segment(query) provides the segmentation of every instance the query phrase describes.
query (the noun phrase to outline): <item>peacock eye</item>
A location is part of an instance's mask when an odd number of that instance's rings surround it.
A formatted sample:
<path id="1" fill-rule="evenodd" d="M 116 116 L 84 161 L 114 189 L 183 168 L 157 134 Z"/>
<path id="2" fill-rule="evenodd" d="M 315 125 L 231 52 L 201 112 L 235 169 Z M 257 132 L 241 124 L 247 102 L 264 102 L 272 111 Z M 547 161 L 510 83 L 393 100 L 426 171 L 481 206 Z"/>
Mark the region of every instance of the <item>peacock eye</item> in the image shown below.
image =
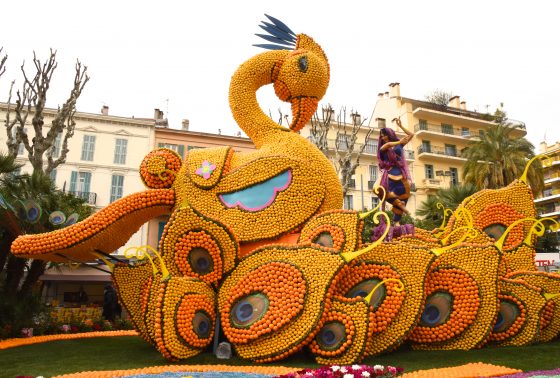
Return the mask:
<path id="1" fill-rule="evenodd" d="M 333 248 L 334 244 L 333 238 L 331 234 L 327 232 L 321 232 L 314 240 L 313 238 L 313 243 L 322 246 L 330 248 Z"/>
<path id="2" fill-rule="evenodd" d="M 342 323 L 338 322 L 330 322 L 325 325 L 318 333 L 315 339 L 322 349 L 327 350 L 335 350 L 339 348 L 342 343 L 346 340 L 346 331 L 345 327 Z"/>
<path id="3" fill-rule="evenodd" d="M 452 311 L 453 303 L 453 298 L 448 292 L 436 292 L 428 297 L 421 317 L 420 324 L 427 327 L 434 327 L 446 323 Z"/>
<path id="4" fill-rule="evenodd" d="M 209 337 L 211 331 L 212 321 L 210 317 L 206 312 L 202 311 L 196 311 L 194 317 L 192 321 L 193 329 L 196 335 L 202 339 Z"/>
<path id="5" fill-rule="evenodd" d="M 488 234 L 487 235 L 495 240 L 499 240 L 502 235 L 505 231 L 507 227 L 502 224 L 496 223 L 488 226 L 483 229 L 484 233 Z"/>
<path id="6" fill-rule="evenodd" d="M 193 248 L 189 254 L 188 259 L 190 265 L 193 271 L 201 275 L 207 274 L 212 272 L 214 267 L 212 257 L 209 252 L 205 248 L 197 247 Z"/>
<path id="7" fill-rule="evenodd" d="M 298 63 L 298 67 L 300 71 L 304 73 L 307 72 L 308 66 L 308 61 L 306 56 L 303 56 L 299 58 Z"/>
<path id="8" fill-rule="evenodd" d="M 345 295 L 348 298 L 353 298 L 360 297 L 365 298 L 381 281 L 377 279 L 368 279 L 357 284 L 348 291 Z M 380 285 L 373 294 L 369 304 L 375 308 L 378 308 L 381 304 L 386 295 L 386 290 L 384 285 Z"/>
<path id="9" fill-rule="evenodd" d="M 262 318 L 267 311 L 269 306 L 269 300 L 263 293 L 255 293 L 241 298 L 232 308 L 231 315 L 231 319 L 234 326 L 240 328 L 248 327 L 249 326 Z"/>
<path id="10" fill-rule="evenodd" d="M 507 301 L 501 301 L 500 304 L 499 311 L 496 323 L 494 326 L 493 331 L 497 333 L 499 332 L 503 332 L 509 329 L 515 321 L 520 315 L 520 311 L 519 307 L 515 304 L 511 302 Z"/>

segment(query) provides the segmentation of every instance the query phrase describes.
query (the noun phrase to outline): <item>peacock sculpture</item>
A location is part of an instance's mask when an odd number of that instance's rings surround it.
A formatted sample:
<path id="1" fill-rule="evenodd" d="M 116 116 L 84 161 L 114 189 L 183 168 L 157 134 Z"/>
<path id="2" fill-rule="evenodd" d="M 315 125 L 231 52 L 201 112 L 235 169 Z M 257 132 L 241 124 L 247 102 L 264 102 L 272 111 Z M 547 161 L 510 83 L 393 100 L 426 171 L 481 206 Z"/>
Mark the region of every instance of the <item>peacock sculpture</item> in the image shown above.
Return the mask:
<path id="1" fill-rule="evenodd" d="M 270 43 L 256 45 L 269 50 L 244 62 L 233 75 L 229 92 L 230 106 L 235 119 L 256 146 L 255 152 L 236 152 L 230 147 L 190 150 L 184 161 L 174 151 L 159 148 L 147 154 L 140 166 L 141 177 L 148 190 L 124 197 L 84 220 L 54 232 L 19 237 L 10 248 L 16 256 L 55 261 L 88 261 L 103 258 L 111 269 L 117 291 L 140 335 L 170 360 L 184 359 L 201 352 L 211 343 L 218 325 L 240 356 L 258 362 L 277 361 L 307 347 L 319 363 L 348 364 L 395 348 L 405 341 L 420 349 L 472 349 L 488 344 L 521 345 L 554 339 L 560 332 L 560 281 L 557 276 L 536 271 L 534 263 L 534 242 L 545 231 L 547 220 L 536 220 L 533 197 L 524 177 L 504 189 L 482 191 L 465 200 L 456 211 L 444 210 L 449 220 L 433 231 L 416 229 L 414 235 L 405 235 L 389 242 L 383 241 L 388 232 L 374 242 L 362 239 L 365 218 L 372 215 L 376 223 L 390 224 L 388 216 L 377 208 L 366 214 L 342 210 L 342 189 L 336 173 L 328 159 L 313 145 L 297 133 L 312 117 L 329 84 L 329 65 L 324 51 L 309 35 L 293 33 L 283 22 L 269 16 L 261 26 L 268 34 L 258 34 Z M 123 245 L 143 223 L 162 214 L 170 214 L 157 250 L 140 246 L 136 251 L 137 263 L 115 262 L 110 253 Z M 292 103 L 292 123 L 286 129 L 263 114 L 256 100 L 256 90 L 271 83 L 279 100 Z"/>

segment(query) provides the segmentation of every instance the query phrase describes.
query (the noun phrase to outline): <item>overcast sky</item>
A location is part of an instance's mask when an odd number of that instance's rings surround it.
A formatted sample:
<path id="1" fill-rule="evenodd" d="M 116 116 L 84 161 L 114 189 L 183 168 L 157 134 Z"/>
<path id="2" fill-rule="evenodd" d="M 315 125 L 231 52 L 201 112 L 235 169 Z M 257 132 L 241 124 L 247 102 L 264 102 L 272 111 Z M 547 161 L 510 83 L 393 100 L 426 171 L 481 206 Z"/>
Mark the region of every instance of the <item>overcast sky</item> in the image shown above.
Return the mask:
<path id="1" fill-rule="evenodd" d="M 98 113 L 103 105 L 108 105 L 110 114 L 121 116 L 152 117 L 154 107 L 167 113 L 173 128 L 180 128 L 182 118 L 190 119 L 191 130 L 235 135 L 239 130 L 229 111 L 228 92 L 230 77 L 239 65 L 252 56 L 263 51 L 251 45 L 263 42 L 253 34 L 262 32 L 258 25 L 266 13 L 281 19 L 297 33 L 306 33 L 322 45 L 330 61 L 331 83 L 323 102 L 354 109 L 370 118 L 378 93 L 387 91 L 389 82 L 401 82 L 401 96 L 421 99 L 437 88 L 461 96 L 470 110 L 493 112 L 502 101 L 510 118 L 527 123 L 529 140 L 537 146 L 545 138 L 550 143 L 560 140 L 560 125 L 558 114 L 560 102 L 560 4 L 554 1 L 407 1 L 351 1 L 284 0 L 280 1 L 114 1 L 44 1 L 4 2 L 1 8 L 0 45 L 8 55 L 8 70 L 0 80 L 0 101 L 6 101 L 10 81 L 23 82 L 19 67 L 25 59 L 30 70 L 33 51 L 44 61 L 50 48 L 56 49 L 59 62 L 47 105 L 52 108 L 63 102 L 72 84 L 74 62 L 78 59 L 87 66 L 91 79 L 78 102 L 78 111 Z M 273 97 L 271 88 L 259 92 L 262 108 L 276 115 L 280 104 Z M 282 105 L 286 113 L 290 107 Z"/>

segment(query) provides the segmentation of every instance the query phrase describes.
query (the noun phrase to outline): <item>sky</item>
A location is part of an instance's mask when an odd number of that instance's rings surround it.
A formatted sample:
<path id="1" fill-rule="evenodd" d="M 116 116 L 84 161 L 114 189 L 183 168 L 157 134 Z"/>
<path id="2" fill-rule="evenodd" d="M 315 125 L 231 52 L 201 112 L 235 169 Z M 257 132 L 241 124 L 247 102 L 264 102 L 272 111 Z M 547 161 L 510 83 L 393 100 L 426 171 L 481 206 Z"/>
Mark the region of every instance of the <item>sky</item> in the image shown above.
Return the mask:
<path id="1" fill-rule="evenodd" d="M 502 103 L 509 117 L 526 123 L 529 140 L 537 147 L 545 139 L 549 144 L 560 140 L 560 122 L 555 110 L 560 106 L 560 4 L 554 1 L 479 1 L 408 1 L 349 0 L 219 1 L 215 0 L 193 1 L 117 1 L 113 0 L 47 1 L 30 0 L 23 2 L 9 1 L 2 5 L 2 19 L 0 23 L 0 46 L 8 57 L 6 73 L 0 78 L 0 101 L 7 101 L 10 82 L 15 79 L 17 88 L 22 84 L 21 63 L 31 71 L 33 52 L 44 62 L 51 48 L 57 51 L 58 67 L 54 74 L 47 102 L 47 107 L 56 107 L 64 102 L 72 86 L 76 59 L 86 65 L 91 78 L 78 101 L 78 111 L 99 113 L 103 105 L 109 106 L 109 114 L 118 116 L 153 117 L 155 107 L 163 110 L 173 128 L 181 128 L 181 119 L 190 119 L 190 130 L 235 135 L 240 131 L 231 114 L 228 102 L 229 81 L 237 67 L 251 57 L 264 51 L 251 45 L 265 42 L 253 34 L 263 32 L 257 25 L 269 14 L 283 21 L 295 32 L 309 34 L 323 47 L 329 59 L 331 70 L 330 86 L 321 102 L 339 109 L 343 106 L 370 118 L 379 92 L 388 91 L 388 83 L 401 82 L 401 96 L 423 100 L 433 90 L 443 90 L 460 96 L 470 110 L 493 112 Z M 264 111 L 277 118 L 279 108 L 289 115 L 289 105 L 278 101 L 269 86 L 258 91 L 258 99 Z"/>

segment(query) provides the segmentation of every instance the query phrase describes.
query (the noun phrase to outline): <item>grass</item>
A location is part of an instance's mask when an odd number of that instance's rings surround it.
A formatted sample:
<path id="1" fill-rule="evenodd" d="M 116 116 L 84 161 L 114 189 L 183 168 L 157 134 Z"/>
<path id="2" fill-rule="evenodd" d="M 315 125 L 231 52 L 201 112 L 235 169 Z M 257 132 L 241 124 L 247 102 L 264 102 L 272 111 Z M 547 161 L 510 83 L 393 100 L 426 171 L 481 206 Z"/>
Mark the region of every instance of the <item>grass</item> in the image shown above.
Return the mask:
<path id="1" fill-rule="evenodd" d="M 83 371 L 131 369 L 152 366 L 170 364 L 157 351 L 138 337 L 119 337 L 64 340 L 0 350 L 0 378 L 12 378 L 18 375 L 42 375 L 46 377 Z M 462 365 L 471 362 L 483 362 L 515 368 L 525 371 L 554 369 L 560 367 L 560 339 L 549 343 L 523 347 L 487 348 L 469 351 L 414 351 L 405 346 L 394 352 L 380 356 L 367 358 L 362 363 L 401 366 L 408 372 L 416 370 Z M 234 358 L 227 360 L 219 360 L 210 353 L 204 353 L 180 363 L 185 365 L 194 364 L 252 365 L 250 361 Z M 311 356 L 301 353 L 275 364 L 297 368 L 318 366 Z"/>

